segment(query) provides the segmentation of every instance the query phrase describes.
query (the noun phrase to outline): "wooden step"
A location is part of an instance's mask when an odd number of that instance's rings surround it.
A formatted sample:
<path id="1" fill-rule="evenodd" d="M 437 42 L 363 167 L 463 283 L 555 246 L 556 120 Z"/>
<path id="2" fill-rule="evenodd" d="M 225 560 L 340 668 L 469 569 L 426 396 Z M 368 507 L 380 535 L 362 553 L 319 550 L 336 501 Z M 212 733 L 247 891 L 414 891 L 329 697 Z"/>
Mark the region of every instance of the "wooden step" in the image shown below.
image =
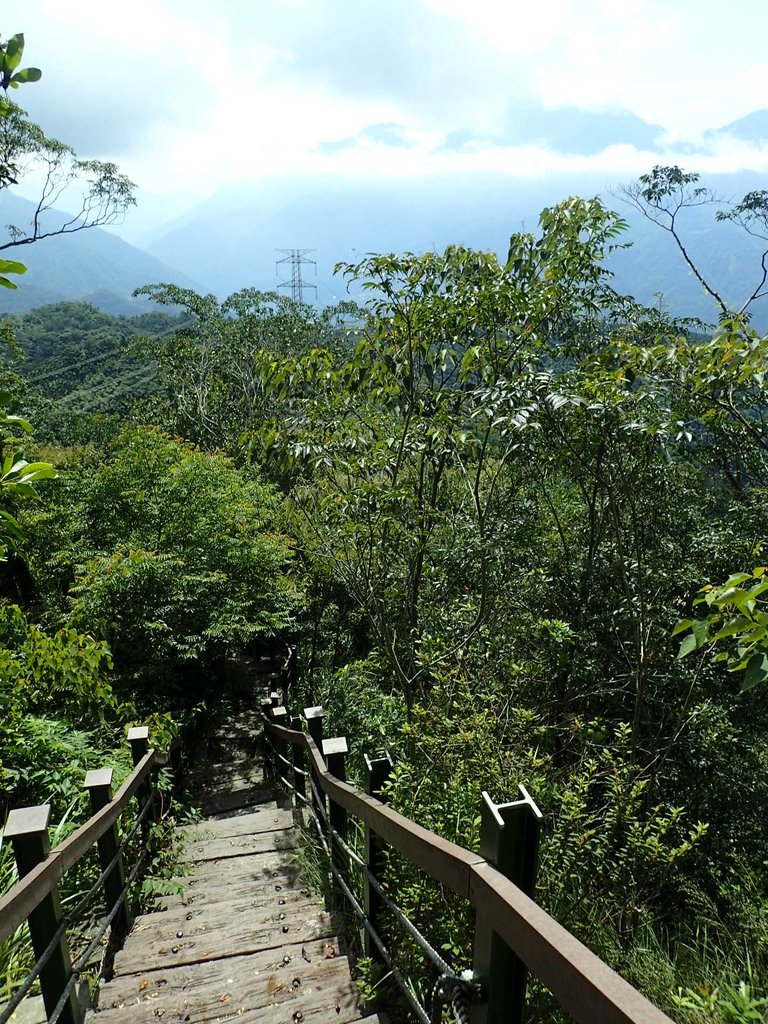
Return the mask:
<path id="1" fill-rule="evenodd" d="M 350 978 L 347 958 L 338 954 L 338 940 L 334 935 L 323 939 L 282 946 L 278 949 L 176 967 L 136 973 L 115 979 L 101 992 L 99 1009 L 90 1018 L 93 1024 L 157 1024 L 158 1018 L 165 1022 L 197 1022 L 227 1020 L 265 1021 L 269 1024 L 289 1024 L 300 1013 L 302 1024 L 311 1021 L 344 1024 L 360 1019 L 358 993 Z"/>

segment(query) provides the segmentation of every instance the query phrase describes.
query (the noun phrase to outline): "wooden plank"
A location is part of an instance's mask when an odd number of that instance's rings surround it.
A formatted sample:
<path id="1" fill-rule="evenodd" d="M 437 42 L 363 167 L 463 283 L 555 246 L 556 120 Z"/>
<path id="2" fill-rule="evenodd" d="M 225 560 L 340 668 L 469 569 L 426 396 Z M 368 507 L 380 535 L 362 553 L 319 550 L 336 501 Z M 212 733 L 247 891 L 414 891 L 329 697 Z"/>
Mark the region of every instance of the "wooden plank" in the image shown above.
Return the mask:
<path id="1" fill-rule="evenodd" d="M 219 900 L 182 905 L 163 911 L 141 915 L 134 926 L 134 934 L 141 934 L 143 942 L 150 936 L 168 936 L 172 938 L 180 932 L 189 937 L 201 931 L 226 928 L 233 916 L 242 913 L 247 914 L 249 920 L 268 919 L 281 920 L 281 914 L 289 920 L 302 913 L 309 913 L 318 908 L 318 903 L 308 895 L 306 890 L 290 892 L 290 900 L 286 899 L 281 892 L 247 892 L 225 895 L 224 890 L 218 890 Z"/>
<path id="2" fill-rule="evenodd" d="M 270 801 L 274 799 L 274 790 L 267 783 L 260 783 L 253 785 L 235 786 L 224 791 L 212 791 L 199 793 L 199 801 L 204 817 L 227 814 L 234 810 L 245 808 L 253 809 L 256 805 Z"/>
<path id="3" fill-rule="evenodd" d="M 101 991 L 99 1011 L 92 1017 L 94 1024 L 121 1024 L 129 1017 L 131 1024 L 154 1024 L 160 1016 L 165 1021 L 204 1021 L 237 1017 L 251 1011 L 271 1013 L 280 1010 L 282 1022 L 290 1022 L 294 1013 L 311 1014 L 323 1010 L 327 1020 L 351 1021 L 359 1018 L 358 997 L 349 977 L 348 960 L 343 956 L 326 957 L 328 952 L 338 953 L 338 940 L 333 936 L 328 940 L 284 946 L 276 950 L 174 968 L 135 974 L 113 980 Z M 340 1003 L 337 1017 L 336 1000 Z"/>
<path id="4" fill-rule="evenodd" d="M 312 906 L 301 913 L 288 913 L 281 919 L 277 908 L 264 911 L 258 916 L 224 914 L 224 924 L 218 913 L 213 919 L 213 927 L 207 928 L 202 917 L 180 928 L 176 914 L 159 914 L 147 915 L 135 924 L 129 942 L 115 957 L 115 974 L 136 973 L 146 969 L 149 964 L 159 969 L 277 948 L 283 945 L 331 936 L 333 932 L 330 915 Z"/>
<path id="5" fill-rule="evenodd" d="M 177 913 L 182 916 L 193 908 L 197 909 L 222 903 L 227 903 L 239 913 L 239 908 L 249 911 L 258 906 L 270 905 L 272 900 L 279 906 L 296 903 L 307 898 L 308 890 L 294 887 L 294 879 L 286 875 L 281 875 L 277 880 L 282 883 L 280 891 L 255 887 L 233 895 L 232 888 L 226 881 L 216 886 L 211 884 L 187 894 L 161 897 L 156 900 L 156 909 L 147 910 L 148 917 L 158 913 Z"/>
<path id="6" fill-rule="evenodd" d="M 288 875 L 294 880 L 298 879 L 299 869 L 293 859 L 292 850 L 281 850 L 264 852 L 259 854 L 248 854 L 226 859 L 224 871 L 221 861 L 200 861 L 193 865 L 194 874 L 185 879 L 187 890 L 198 889 L 212 880 L 217 884 L 223 880 L 235 887 L 243 887 L 261 882 L 267 882 L 275 873 Z"/>
<path id="7" fill-rule="evenodd" d="M 155 901 L 156 911 L 148 912 L 159 912 L 177 907 L 197 905 L 232 899 L 234 890 L 247 894 L 252 893 L 265 902 L 273 893 L 278 902 L 282 898 L 287 899 L 293 896 L 307 896 L 307 891 L 303 886 L 298 868 L 295 864 L 282 864 L 275 862 L 263 878 L 255 880 L 251 879 L 239 886 L 233 884 L 233 880 L 230 874 L 212 874 L 203 879 L 198 876 L 188 879 L 183 892 L 156 897 Z M 208 867 L 207 863 L 203 862 L 198 867 Z"/>
<path id="8" fill-rule="evenodd" d="M 179 858 L 181 862 L 199 862 L 230 859 L 248 855 L 289 850 L 295 847 L 297 830 L 291 824 L 290 828 L 253 834 L 216 838 L 199 841 L 187 841 Z"/>
<path id="9" fill-rule="evenodd" d="M 263 807 L 250 813 L 235 817 L 216 820 L 204 820 L 198 823 L 177 828 L 176 832 L 186 839 L 199 840 L 245 835 L 288 828 L 294 826 L 293 813 L 289 810 L 275 808 Z"/>
<path id="10" fill-rule="evenodd" d="M 186 778 L 193 784 L 199 784 L 209 787 L 214 787 L 218 785 L 229 785 L 233 782 L 239 781 L 250 785 L 266 782 L 262 764 L 253 762 L 243 763 L 243 761 L 211 762 L 202 762 L 190 770 Z"/>
<path id="11" fill-rule="evenodd" d="M 46 1024 L 48 1018 L 45 1009 L 42 996 L 25 997 L 9 1018 L 9 1024 Z M 0 1014 L 6 1009 L 8 1003 L 0 1003 Z"/>

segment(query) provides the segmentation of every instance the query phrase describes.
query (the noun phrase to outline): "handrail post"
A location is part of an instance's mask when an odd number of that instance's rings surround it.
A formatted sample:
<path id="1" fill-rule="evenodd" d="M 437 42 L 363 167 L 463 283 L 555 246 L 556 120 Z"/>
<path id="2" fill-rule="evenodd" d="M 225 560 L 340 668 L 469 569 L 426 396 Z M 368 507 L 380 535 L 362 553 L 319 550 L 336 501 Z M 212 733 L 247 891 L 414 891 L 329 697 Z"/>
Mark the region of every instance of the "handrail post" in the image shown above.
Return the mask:
<path id="1" fill-rule="evenodd" d="M 302 804 L 306 801 L 307 791 L 305 770 L 306 772 L 306 760 L 304 754 L 304 747 L 300 744 L 292 744 L 293 778 L 293 786 L 297 796 L 297 805 Z M 296 731 L 301 731 L 301 720 L 299 716 L 291 716 L 290 721 L 291 728 Z"/>
<path id="2" fill-rule="evenodd" d="M 330 798 L 329 802 L 329 828 L 328 841 L 332 862 L 340 874 L 344 876 L 345 855 L 339 844 L 334 838 L 331 830 L 335 831 L 345 843 L 347 838 L 347 810 Z M 347 741 L 345 737 L 336 737 L 323 740 L 322 751 L 329 772 L 341 781 L 346 781 L 346 759 L 348 751 Z M 333 889 L 337 905 L 342 907 L 344 900 L 344 895 L 340 886 L 334 880 Z"/>
<path id="3" fill-rule="evenodd" d="M 323 743 L 323 718 L 324 714 L 322 706 L 312 706 L 304 709 L 304 716 L 309 734 L 321 755 Z M 323 821 L 326 810 L 326 803 L 325 796 L 314 771 L 314 762 L 312 761 L 310 768 L 314 786 L 312 792 L 312 805 L 318 820 L 323 828 Z"/>
<path id="4" fill-rule="evenodd" d="M 156 809 L 154 803 L 154 791 L 151 773 L 149 773 L 137 792 L 140 813 L 149 802 L 150 808 L 142 824 L 142 834 L 146 838 L 152 823 L 155 819 Z M 149 731 L 147 726 L 135 726 L 128 729 L 127 740 L 130 746 L 133 766 L 136 767 L 148 751 L 149 747 L 148 739 Z"/>
<path id="5" fill-rule="evenodd" d="M 322 751 L 329 771 L 341 781 L 346 781 L 346 757 L 348 753 L 348 745 L 345 737 L 335 737 L 323 740 Z M 347 811 L 342 806 L 331 799 L 329 803 L 329 812 L 330 824 L 339 834 L 346 841 L 347 825 Z"/>
<path id="6" fill-rule="evenodd" d="M 21 879 L 49 856 L 50 849 L 48 826 L 52 806 L 46 805 L 10 810 L 4 831 L 4 838 L 11 841 L 19 875 Z M 51 1017 L 72 977 L 72 966 L 66 939 L 66 935 L 62 935 L 50 958 L 40 971 L 40 982 L 47 1018 Z M 63 919 L 58 888 L 54 887 L 29 914 L 28 921 L 30 935 L 35 956 L 39 959 L 51 942 Z M 79 1018 L 77 995 L 74 985 L 66 998 L 59 1020 L 67 1024 L 78 1024 Z"/>
<path id="7" fill-rule="evenodd" d="M 365 757 L 365 792 L 379 799 L 385 799 L 381 789 L 390 776 L 393 769 L 393 763 L 388 751 L 384 755 L 374 758 Z M 379 877 L 383 866 L 385 845 L 373 829 L 365 825 L 365 863 L 371 873 Z M 379 895 L 371 884 L 367 876 L 364 876 L 364 909 L 366 917 L 376 932 L 381 934 L 382 901 Z M 367 929 L 363 929 L 363 945 L 365 955 L 383 961 L 381 954 Z"/>
<path id="8" fill-rule="evenodd" d="M 323 734 L 323 720 L 324 714 L 322 706 L 315 706 L 304 709 L 304 717 L 307 723 L 307 730 L 318 749 L 322 754 Z"/>
<path id="9" fill-rule="evenodd" d="M 297 652 L 298 649 L 296 644 L 287 643 L 287 655 L 280 668 L 280 684 L 283 694 L 283 703 L 287 702 L 288 696 L 295 687 L 298 663 Z"/>
<path id="10" fill-rule="evenodd" d="M 286 775 L 284 763 L 279 759 L 286 756 L 286 748 L 285 741 L 277 737 L 273 737 L 275 782 L 279 782 Z M 286 726 L 288 717 L 286 708 L 281 705 L 272 707 L 272 721 L 279 726 Z"/>
<path id="11" fill-rule="evenodd" d="M 537 868 L 541 813 L 523 785 L 519 785 L 521 800 L 496 806 L 485 790 L 482 794 L 480 843 L 480 855 L 514 883 L 529 897 L 533 898 Z M 477 914 L 475 933 L 473 973 L 484 994 L 483 1000 L 472 1007 L 471 1024 L 522 1024 L 527 976 L 527 966 Z"/>
<path id="12" fill-rule="evenodd" d="M 115 905 L 121 904 L 112 923 L 111 930 L 113 936 L 124 936 L 130 929 L 132 920 L 125 888 L 125 873 L 116 824 L 113 824 L 97 841 L 101 868 L 104 872 L 113 859 L 117 858 L 116 862 L 104 881 L 105 902 L 108 914 Z M 89 792 L 91 813 L 96 814 L 112 800 L 112 768 L 87 771 L 83 787 Z"/>
<path id="13" fill-rule="evenodd" d="M 266 778 L 272 779 L 273 760 L 271 756 L 272 744 L 272 740 L 265 725 L 271 718 L 271 711 L 272 705 L 269 696 L 260 699 L 260 707 L 261 713 L 265 721 L 263 732 L 264 752 L 263 766 Z"/>

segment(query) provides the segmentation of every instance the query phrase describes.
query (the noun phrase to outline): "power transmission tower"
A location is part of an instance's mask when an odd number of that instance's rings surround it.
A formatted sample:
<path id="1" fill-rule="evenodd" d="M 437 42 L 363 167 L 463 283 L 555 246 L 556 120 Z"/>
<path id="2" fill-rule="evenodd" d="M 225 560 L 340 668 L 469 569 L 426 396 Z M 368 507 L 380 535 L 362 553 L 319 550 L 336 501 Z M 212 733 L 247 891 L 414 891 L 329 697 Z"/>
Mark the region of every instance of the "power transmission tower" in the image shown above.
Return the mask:
<path id="1" fill-rule="evenodd" d="M 315 251 L 314 249 L 278 249 L 277 251 L 287 254 L 282 258 L 276 261 L 276 273 L 279 273 L 278 268 L 280 264 L 291 263 L 291 280 L 280 282 L 278 288 L 291 288 L 291 296 L 294 302 L 300 303 L 304 301 L 303 294 L 305 289 L 313 289 L 317 298 L 317 286 L 303 282 L 302 271 L 302 265 L 313 265 L 316 275 L 316 260 L 306 258 L 308 253 Z"/>

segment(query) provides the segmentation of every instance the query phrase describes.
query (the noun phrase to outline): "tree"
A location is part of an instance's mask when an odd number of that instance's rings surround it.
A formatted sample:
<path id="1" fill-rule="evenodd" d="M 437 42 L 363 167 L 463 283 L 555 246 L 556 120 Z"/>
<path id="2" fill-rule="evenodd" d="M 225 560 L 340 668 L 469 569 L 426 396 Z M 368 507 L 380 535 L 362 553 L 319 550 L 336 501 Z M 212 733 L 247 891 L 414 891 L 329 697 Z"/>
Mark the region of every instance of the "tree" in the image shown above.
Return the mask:
<path id="1" fill-rule="evenodd" d="M 40 127 L 27 119 L 24 110 L 8 98 L 8 89 L 17 89 L 21 84 L 39 81 L 42 72 L 35 68 L 19 68 L 24 48 L 24 37 L 20 32 L 0 45 L 0 189 L 7 188 L 34 170 L 43 181 L 31 221 L 25 225 L 8 225 L 9 238 L 0 244 L 0 252 L 29 244 L 54 235 L 65 234 L 118 221 L 135 202 L 133 183 L 119 171 L 114 163 L 79 159 L 70 146 L 46 135 Z M 69 202 L 71 188 L 79 183 L 83 186 L 74 213 L 65 215 L 64 219 L 52 221 L 45 216 L 66 193 Z M 25 273 L 26 267 L 17 261 L 0 259 L 0 285 L 11 289 L 17 286 L 5 275 Z"/>
<path id="2" fill-rule="evenodd" d="M 48 590 L 57 589 L 64 622 L 109 643 L 121 696 L 132 692 L 149 704 L 166 702 L 175 686 L 174 700 L 203 692 L 231 655 L 290 626 L 300 595 L 285 573 L 291 556 L 290 542 L 275 529 L 280 497 L 248 470 L 240 471 L 222 454 L 207 454 L 150 428 L 124 428 L 104 464 L 96 470 L 61 482 L 44 512 L 33 525 L 38 552 L 52 541 L 60 550 L 43 552 L 42 565 L 33 557 Z"/>
<path id="3" fill-rule="evenodd" d="M 671 235 L 689 269 L 719 308 L 721 319 L 742 318 L 754 302 L 768 294 L 768 190 L 756 190 L 749 192 L 738 203 L 726 204 L 711 189 L 700 185 L 700 174 L 683 171 L 680 167 L 658 165 L 630 185 L 620 190 L 620 195 L 648 219 Z M 739 225 L 749 234 L 765 242 L 756 281 L 737 308 L 731 308 L 691 256 L 681 231 L 680 217 L 683 210 L 707 205 L 720 205 L 714 216 L 719 221 L 730 221 Z"/>

